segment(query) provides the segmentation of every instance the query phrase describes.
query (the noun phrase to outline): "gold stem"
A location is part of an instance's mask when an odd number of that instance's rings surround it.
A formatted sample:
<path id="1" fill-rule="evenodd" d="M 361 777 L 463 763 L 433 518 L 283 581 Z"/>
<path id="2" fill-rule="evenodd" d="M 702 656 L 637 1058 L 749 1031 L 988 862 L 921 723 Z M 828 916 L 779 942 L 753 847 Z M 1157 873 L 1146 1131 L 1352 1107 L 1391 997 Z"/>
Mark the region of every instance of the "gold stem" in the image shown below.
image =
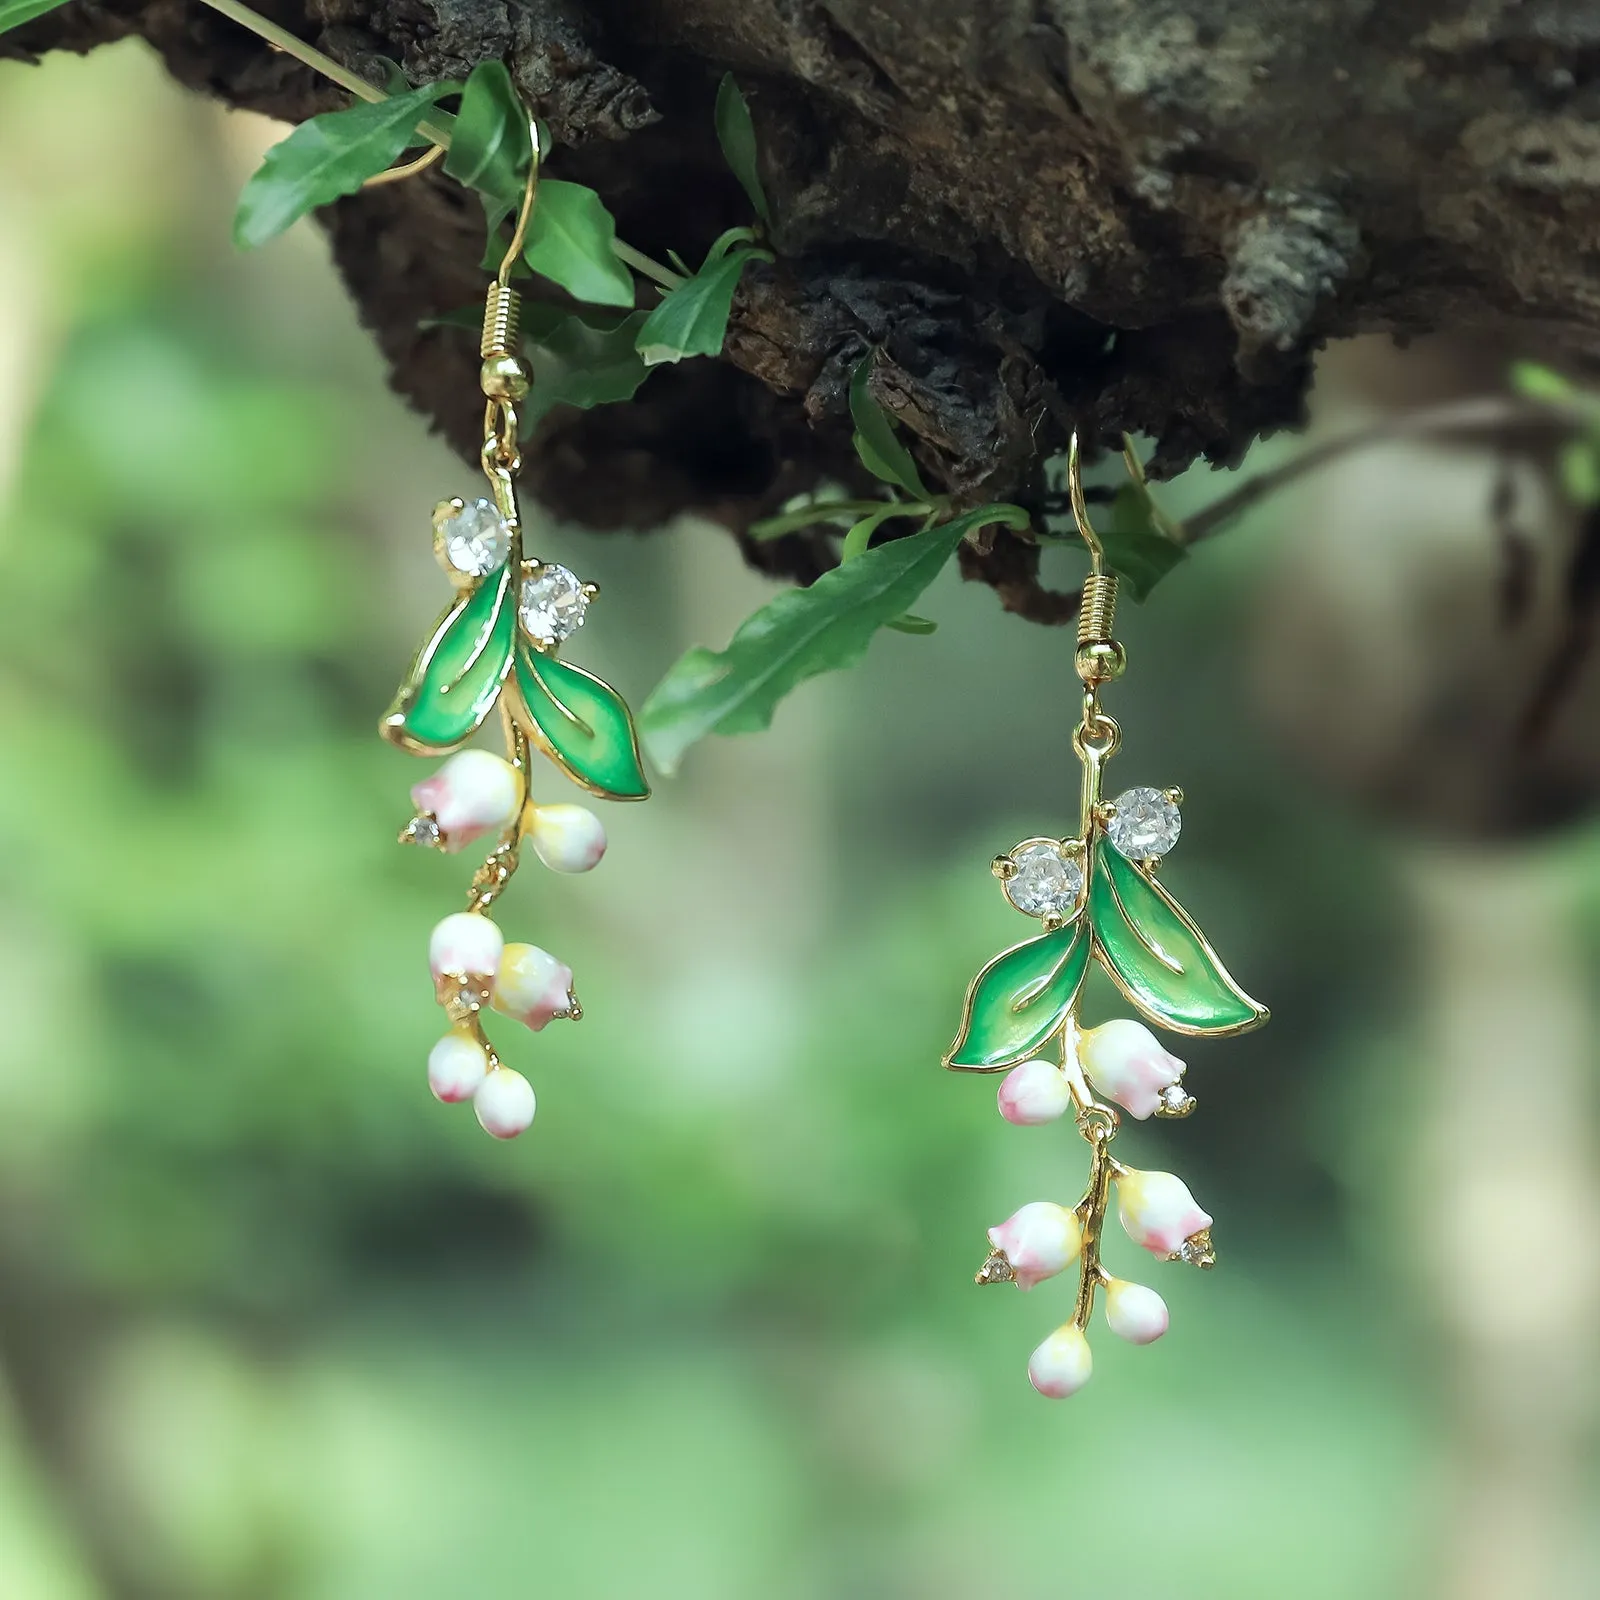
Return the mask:
<path id="1" fill-rule="evenodd" d="M 465 1021 L 465 1025 L 479 1045 L 484 1050 L 491 1071 L 501 1067 L 501 1062 L 482 1025 L 479 1013 L 473 1012 Z"/>
<path id="2" fill-rule="evenodd" d="M 1109 1278 L 1100 1264 L 1100 1243 L 1114 1165 L 1108 1147 L 1115 1130 L 1098 1117 L 1081 1128 L 1093 1151 L 1086 1193 L 1077 1208 L 1084 1232 L 1080 1266 L 1080 1280 L 1073 1322 L 1080 1331 L 1086 1330 L 1093 1311 L 1096 1289 Z"/>

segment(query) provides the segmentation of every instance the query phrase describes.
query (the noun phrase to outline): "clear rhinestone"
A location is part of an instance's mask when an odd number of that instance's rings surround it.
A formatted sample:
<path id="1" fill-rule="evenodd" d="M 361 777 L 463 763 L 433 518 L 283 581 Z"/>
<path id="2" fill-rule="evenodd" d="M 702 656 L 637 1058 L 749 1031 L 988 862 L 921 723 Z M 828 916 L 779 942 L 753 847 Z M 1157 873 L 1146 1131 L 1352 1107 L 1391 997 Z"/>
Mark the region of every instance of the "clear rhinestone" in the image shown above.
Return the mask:
<path id="1" fill-rule="evenodd" d="M 508 559 L 511 543 L 511 530 L 494 504 L 486 499 L 480 498 L 465 505 L 452 516 L 440 520 L 440 544 L 444 558 L 450 567 L 469 576 L 480 577 L 496 571 Z"/>
<path id="2" fill-rule="evenodd" d="M 1205 1270 L 1213 1268 L 1216 1262 L 1215 1248 L 1208 1228 L 1197 1232 L 1184 1241 L 1180 1248 L 1168 1256 L 1167 1260 L 1193 1265 Z"/>
<path id="3" fill-rule="evenodd" d="M 973 1280 L 980 1285 L 1011 1282 L 1015 1282 L 1015 1271 L 1009 1259 L 1003 1251 L 994 1250 L 987 1257 Z"/>
<path id="4" fill-rule="evenodd" d="M 1065 853 L 1059 844 L 1052 841 L 1035 841 L 1019 847 L 1009 856 L 1015 870 L 1004 880 L 1005 893 L 1016 908 L 1032 916 L 1062 916 L 1073 910 L 1082 891 L 1084 880 L 1083 869 L 1078 859 Z"/>
<path id="5" fill-rule="evenodd" d="M 442 832 L 435 818 L 427 814 L 419 814 L 411 819 L 399 834 L 399 843 L 416 845 L 425 848 L 442 848 Z"/>
<path id="6" fill-rule="evenodd" d="M 1171 1084 L 1162 1088 L 1159 1094 L 1159 1114 L 1166 1117 L 1185 1117 L 1194 1110 L 1197 1102 L 1180 1084 Z"/>
<path id="7" fill-rule="evenodd" d="M 523 628 L 532 639 L 544 645 L 558 644 L 568 638 L 583 625 L 590 597 L 580 581 L 568 568 L 552 564 L 539 567 L 523 582 L 520 599 L 520 615 Z"/>
<path id="8" fill-rule="evenodd" d="M 1181 829 L 1181 815 L 1178 807 L 1169 795 L 1155 788 L 1139 787 L 1124 792 L 1111 802 L 1106 830 L 1112 844 L 1124 856 L 1137 860 L 1161 857 L 1170 851 L 1178 840 Z"/>

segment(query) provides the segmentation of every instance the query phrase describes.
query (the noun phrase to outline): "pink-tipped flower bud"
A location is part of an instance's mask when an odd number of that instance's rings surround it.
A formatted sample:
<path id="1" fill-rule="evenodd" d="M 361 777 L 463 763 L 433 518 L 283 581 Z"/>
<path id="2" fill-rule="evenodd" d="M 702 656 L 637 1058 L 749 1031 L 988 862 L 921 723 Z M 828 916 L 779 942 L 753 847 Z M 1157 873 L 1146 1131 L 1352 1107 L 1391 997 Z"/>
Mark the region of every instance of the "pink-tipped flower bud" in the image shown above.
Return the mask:
<path id="1" fill-rule="evenodd" d="M 484 914 L 463 912 L 446 917 L 432 931 L 429 950 L 430 966 L 437 990 L 443 999 L 450 980 L 471 979 L 474 987 L 487 990 L 499 968 L 504 947 L 503 937 L 497 925 Z"/>
<path id="2" fill-rule="evenodd" d="M 1002 1224 L 987 1231 L 991 1245 L 1009 1261 L 1019 1288 L 1025 1290 L 1060 1272 L 1079 1256 L 1083 1243 L 1081 1223 L 1074 1212 L 1050 1202 L 1033 1202 L 1022 1207 Z"/>
<path id="3" fill-rule="evenodd" d="M 1177 1176 L 1167 1172 L 1126 1169 L 1117 1175 L 1120 1219 L 1129 1237 L 1148 1250 L 1164 1257 L 1178 1253 L 1191 1236 L 1209 1228 L 1214 1219 L 1199 1207 L 1187 1186 Z"/>
<path id="4" fill-rule="evenodd" d="M 1013 1125 L 1040 1125 L 1059 1119 L 1072 1105 L 1072 1094 L 1065 1074 L 1060 1067 L 1043 1058 L 1035 1058 L 1019 1064 L 1006 1075 L 998 1091 L 998 1104 L 1001 1115 Z"/>
<path id="5" fill-rule="evenodd" d="M 533 945 L 513 943 L 505 946 L 493 988 L 492 1003 L 495 1009 L 520 1021 L 534 1031 L 539 1031 L 556 1018 L 574 1017 L 581 1014 L 572 991 L 572 970 L 547 952 Z"/>
<path id="6" fill-rule="evenodd" d="M 515 1070 L 500 1065 L 486 1076 L 473 1097 L 477 1118 L 484 1130 L 497 1139 L 511 1139 L 525 1131 L 533 1119 L 536 1107 L 535 1094 L 527 1079 Z"/>
<path id="7" fill-rule="evenodd" d="M 1186 1064 L 1163 1049 L 1154 1034 L 1139 1022 L 1124 1019 L 1111 1021 L 1083 1034 L 1079 1043 L 1079 1061 L 1096 1088 L 1140 1120 L 1150 1116 L 1163 1106 L 1163 1091 L 1180 1082 Z"/>
<path id="8" fill-rule="evenodd" d="M 1034 1351 L 1028 1366 L 1029 1381 L 1038 1393 L 1048 1398 L 1065 1398 L 1077 1392 L 1089 1379 L 1092 1373 L 1092 1353 L 1084 1333 L 1070 1322 L 1057 1329 Z"/>
<path id="9" fill-rule="evenodd" d="M 1117 1336 L 1137 1346 L 1152 1343 L 1166 1332 L 1169 1324 L 1169 1313 L 1166 1303 L 1158 1293 L 1148 1287 L 1112 1277 L 1106 1285 L 1105 1315 L 1108 1325 Z"/>
<path id="10" fill-rule="evenodd" d="M 455 1030 L 441 1038 L 431 1050 L 428 1059 L 428 1082 L 433 1095 L 443 1103 L 457 1103 L 471 1098 L 490 1071 L 489 1057 L 482 1045 L 469 1033 Z"/>
<path id="11" fill-rule="evenodd" d="M 453 754 L 435 774 L 413 786 L 410 797 L 420 819 L 431 819 L 437 831 L 437 848 L 455 853 L 485 834 L 504 832 L 518 815 L 523 797 L 523 777 L 509 762 L 487 751 L 472 749 Z"/>
<path id="12" fill-rule="evenodd" d="M 556 871 L 571 873 L 588 871 L 599 863 L 607 847 L 605 830 L 599 818 L 582 806 L 570 804 L 535 806 L 530 803 L 523 811 L 522 830 L 543 864 Z"/>

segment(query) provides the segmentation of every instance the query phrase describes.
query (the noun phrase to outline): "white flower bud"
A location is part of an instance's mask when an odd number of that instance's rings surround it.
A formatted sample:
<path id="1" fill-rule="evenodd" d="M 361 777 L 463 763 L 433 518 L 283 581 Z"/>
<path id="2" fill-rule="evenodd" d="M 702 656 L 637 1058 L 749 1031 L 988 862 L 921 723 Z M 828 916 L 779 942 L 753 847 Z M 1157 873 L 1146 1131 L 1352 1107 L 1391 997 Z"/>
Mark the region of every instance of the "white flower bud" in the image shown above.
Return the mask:
<path id="1" fill-rule="evenodd" d="M 1050 1202 L 1033 1202 L 1022 1207 L 1002 1224 L 988 1230 L 989 1241 L 1010 1261 L 1019 1288 L 1026 1290 L 1061 1271 L 1079 1256 L 1082 1246 L 1082 1228 L 1075 1212 Z"/>
<path id="2" fill-rule="evenodd" d="M 413 786 L 410 798 L 419 815 L 433 817 L 439 831 L 438 847 L 449 852 L 458 851 L 487 833 L 502 833 L 517 816 L 522 804 L 523 782 L 521 774 L 507 761 L 485 750 L 469 749 L 453 754 L 435 774 Z"/>
<path id="3" fill-rule="evenodd" d="M 522 829 L 541 861 L 552 870 L 572 873 L 588 871 L 598 864 L 605 852 L 607 844 L 605 830 L 599 818 L 582 806 L 570 804 L 536 806 L 529 804 L 523 812 Z"/>
<path id="4" fill-rule="evenodd" d="M 1106 1286 L 1105 1314 L 1108 1325 L 1117 1336 L 1136 1345 L 1149 1344 L 1166 1332 L 1169 1324 L 1169 1313 L 1166 1303 L 1158 1293 L 1148 1287 L 1125 1280 L 1111 1278 Z"/>
<path id="5" fill-rule="evenodd" d="M 515 1070 L 500 1065 L 486 1076 L 473 1097 L 477 1117 L 483 1129 L 497 1139 L 511 1139 L 524 1132 L 534 1118 L 536 1105 L 535 1094 L 527 1079 Z"/>
<path id="6" fill-rule="evenodd" d="M 446 1035 L 435 1044 L 428 1057 L 428 1079 L 431 1092 L 443 1103 L 454 1103 L 470 1099 L 489 1073 L 489 1057 L 481 1044 L 470 1034 L 457 1030 Z"/>
<path id="7" fill-rule="evenodd" d="M 572 970 L 547 952 L 533 945 L 514 943 L 505 946 L 493 988 L 492 1003 L 495 1009 L 522 1022 L 534 1031 L 542 1030 L 552 1019 L 573 1015 L 577 1008 L 572 992 Z"/>
<path id="8" fill-rule="evenodd" d="M 1013 1125 L 1039 1125 L 1058 1119 L 1072 1106 L 1072 1095 L 1066 1076 L 1059 1066 L 1043 1058 L 1033 1058 L 1015 1067 L 1004 1078 L 998 1090 L 998 1104 L 1001 1115 Z"/>
<path id="9" fill-rule="evenodd" d="M 1177 1083 L 1184 1072 L 1184 1063 L 1164 1050 L 1154 1034 L 1142 1024 L 1131 1020 L 1115 1020 L 1082 1034 L 1079 1044 L 1079 1061 L 1098 1090 L 1141 1120 L 1150 1117 L 1162 1104 L 1161 1090 Z"/>
<path id="10" fill-rule="evenodd" d="M 1038 1393 L 1049 1398 L 1065 1398 L 1077 1392 L 1090 1378 L 1092 1371 L 1092 1353 L 1083 1332 L 1070 1322 L 1057 1329 L 1033 1352 L 1028 1369 L 1029 1381 Z"/>
<path id="11" fill-rule="evenodd" d="M 1126 1169 L 1117 1176 L 1120 1220 L 1132 1240 L 1161 1257 L 1180 1251 L 1186 1238 L 1211 1226 L 1213 1218 L 1199 1207 L 1186 1185 L 1176 1176 L 1166 1172 Z"/>
<path id="12" fill-rule="evenodd" d="M 443 977 L 475 976 L 489 981 L 499 968 L 504 947 L 503 937 L 497 925 L 484 914 L 462 912 L 446 917 L 434 928 L 430 941 L 430 965 L 436 984 Z"/>

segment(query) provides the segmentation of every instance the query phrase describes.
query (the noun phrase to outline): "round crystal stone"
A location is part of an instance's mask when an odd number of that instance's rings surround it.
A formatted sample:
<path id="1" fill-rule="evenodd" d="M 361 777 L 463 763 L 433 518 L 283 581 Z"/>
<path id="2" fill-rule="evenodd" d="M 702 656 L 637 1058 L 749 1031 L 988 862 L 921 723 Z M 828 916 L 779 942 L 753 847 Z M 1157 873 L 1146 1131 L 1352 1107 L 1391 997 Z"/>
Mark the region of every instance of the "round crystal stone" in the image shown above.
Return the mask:
<path id="1" fill-rule="evenodd" d="M 441 522 L 440 529 L 443 553 L 449 565 L 457 571 L 475 577 L 481 577 L 497 570 L 508 558 L 511 542 L 510 528 L 493 503 L 486 499 L 480 498 L 463 506 L 459 512 Z"/>
<path id="2" fill-rule="evenodd" d="M 1010 855 L 1016 871 L 1003 881 L 1005 893 L 1015 907 L 1026 914 L 1038 916 L 1064 916 L 1075 906 L 1084 885 L 1084 872 L 1078 860 L 1068 855 L 1054 841 L 1035 841 L 1020 847 Z"/>
<path id="3" fill-rule="evenodd" d="M 1180 809 L 1168 795 L 1154 788 L 1138 787 L 1124 792 L 1111 802 L 1106 829 L 1110 841 L 1121 854 L 1135 860 L 1158 858 L 1169 852 L 1177 841 L 1181 830 Z"/>
<path id="4" fill-rule="evenodd" d="M 589 599 L 582 583 L 569 569 L 559 565 L 547 564 L 539 567 L 522 582 L 519 610 L 523 629 L 534 640 L 545 645 L 559 644 L 583 626 Z"/>

